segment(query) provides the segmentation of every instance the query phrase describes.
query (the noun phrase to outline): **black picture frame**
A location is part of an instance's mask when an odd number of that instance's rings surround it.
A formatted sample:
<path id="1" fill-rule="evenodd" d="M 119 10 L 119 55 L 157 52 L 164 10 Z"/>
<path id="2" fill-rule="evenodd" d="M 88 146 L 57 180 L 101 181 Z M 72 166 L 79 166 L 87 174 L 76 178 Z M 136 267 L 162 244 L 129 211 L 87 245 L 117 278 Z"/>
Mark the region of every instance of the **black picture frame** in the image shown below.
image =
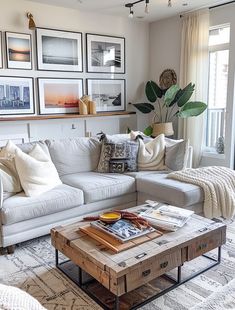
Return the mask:
<path id="1" fill-rule="evenodd" d="M 86 71 L 89 73 L 103 73 L 110 74 L 108 73 L 119 74 L 126 74 L 126 59 L 125 61 L 126 53 L 126 41 L 125 37 L 107 35 L 90 33 L 86 33 Z M 92 42 L 96 42 L 100 42 L 100 46 L 97 48 L 101 49 L 105 47 L 108 49 L 111 44 L 115 44 L 117 49 L 120 44 L 120 51 L 117 51 L 118 55 L 116 60 L 116 50 L 113 51 L 114 55 L 114 59 L 110 60 L 106 60 L 111 64 L 104 66 L 92 65 L 92 59 L 95 59 L 92 56 Z M 95 62 L 98 63 L 99 61 L 97 55 Z M 117 65 L 120 61 L 120 69 L 118 65 Z"/>
<path id="2" fill-rule="evenodd" d="M 27 70 L 32 70 L 32 57 L 33 59 L 32 50 L 32 38 L 31 34 L 27 33 L 12 32 L 6 31 L 5 34 L 6 59 L 7 67 L 8 69 Z M 29 43 L 27 46 L 26 40 L 28 39 Z M 11 43 L 8 41 L 12 38 Z M 21 40 L 21 45 L 20 43 Z M 18 47 L 18 52 L 17 50 Z"/>
<path id="3" fill-rule="evenodd" d="M 42 115 L 47 115 L 68 114 L 78 114 L 79 110 L 79 102 L 78 101 L 76 106 L 77 107 L 70 107 L 64 108 L 66 107 L 56 108 L 57 107 L 51 108 L 46 108 L 45 97 L 45 83 L 46 81 L 49 85 L 51 81 L 55 83 L 54 84 L 62 85 L 63 82 L 72 81 L 77 81 L 79 82 L 78 89 L 78 97 L 77 102 L 84 94 L 84 86 L 83 79 L 81 78 L 69 78 L 63 77 L 65 78 L 44 77 L 38 77 L 37 80 L 38 99 L 39 109 L 39 114 Z M 57 97 L 59 93 L 59 91 L 63 92 L 62 91 L 61 85 L 56 91 Z M 75 83 L 71 83 L 74 84 L 75 86 Z M 55 90 L 55 85 L 54 88 Z"/>
<path id="4" fill-rule="evenodd" d="M 86 79 L 86 87 L 88 95 L 91 97 L 91 100 L 96 102 L 96 111 L 99 112 L 116 112 L 125 111 L 126 109 L 126 80 L 124 79 L 117 79 L 97 78 L 90 78 Z M 97 90 L 98 88 L 100 93 L 97 93 L 99 94 L 94 93 L 95 89 L 93 90 L 95 86 L 95 80 L 97 83 Z M 112 88 L 110 88 L 110 94 L 106 94 L 105 91 L 107 91 L 107 86 L 112 84 Z M 118 85 L 120 85 L 120 89 L 119 91 Z M 118 101 L 120 101 L 120 105 L 119 103 Z M 106 86 L 105 84 L 106 81 Z M 103 88 L 103 93 L 102 91 Z"/>
<path id="5" fill-rule="evenodd" d="M 0 76 L 0 116 L 16 116 L 31 115 L 35 114 L 35 110 L 34 89 L 34 81 L 33 77 L 10 76 Z M 17 87 L 17 81 L 25 82 L 18 86 L 25 87 L 28 81 L 29 93 L 25 90 L 18 91 L 18 97 L 17 94 L 17 90 L 11 91 L 10 87 Z M 29 108 L 27 109 L 21 106 L 25 104 L 20 96 L 29 97 Z M 12 98 L 13 96 L 17 96 L 17 98 Z M 18 114 L 16 112 L 18 106 Z M 3 109 L 3 105 L 6 107 Z M 14 106 L 16 107 L 14 110 Z M 9 84 L 12 83 L 12 85 Z"/>
<path id="6" fill-rule="evenodd" d="M 40 71 L 48 71 L 79 72 L 83 72 L 83 37 L 82 32 L 69 31 L 49 28 L 36 27 L 36 39 L 37 61 L 37 69 Z M 66 49 L 75 52 L 73 51 L 76 50 L 70 46 L 75 45 L 75 39 L 77 42 L 77 47 L 76 51 L 77 53 L 76 57 L 72 55 L 66 55 L 62 55 L 66 53 L 66 50 L 62 51 L 62 46 L 66 44 Z M 47 45 L 48 52 L 52 54 L 43 56 L 43 35 L 45 40 L 44 45 Z M 54 61 L 53 58 L 53 54 L 56 50 L 57 55 L 54 55 Z M 57 43 L 58 47 L 56 49 L 55 46 Z M 49 40 L 53 40 L 53 42 L 48 42 Z M 54 39 L 51 38 L 57 38 L 57 41 Z M 53 48 L 50 49 L 51 45 Z M 65 41 L 67 38 L 67 42 Z M 45 58 L 43 61 L 43 57 Z"/>

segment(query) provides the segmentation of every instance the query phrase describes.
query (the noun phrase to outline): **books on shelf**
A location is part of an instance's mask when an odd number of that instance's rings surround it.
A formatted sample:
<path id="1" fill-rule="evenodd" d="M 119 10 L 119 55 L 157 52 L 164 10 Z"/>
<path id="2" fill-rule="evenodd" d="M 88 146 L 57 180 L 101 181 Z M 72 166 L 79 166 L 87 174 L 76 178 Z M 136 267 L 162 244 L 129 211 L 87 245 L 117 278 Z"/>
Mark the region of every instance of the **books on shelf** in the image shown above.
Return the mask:
<path id="1" fill-rule="evenodd" d="M 135 224 L 128 220 L 122 219 L 120 220 L 119 220 L 114 223 L 106 223 L 99 220 L 91 222 L 90 225 L 95 228 L 103 231 L 123 243 L 125 242 L 144 235 L 154 232 L 156 230 L 152 227 L 148 227 L 140 229 Z"/>
<path id="2" fill-rule="evenodd" d="M 144 218 L 153 226 L 164 229 L 164 230 L 175 231 L 180 228 L 184 226 L 194 213 L 194 211 L 187 210 L 170 205 L 165 204 L 161 203 L 156 203 L 149 206 L 147 205 L 145 209 L 142 209 L 142 211 L 139 215 Z"/>

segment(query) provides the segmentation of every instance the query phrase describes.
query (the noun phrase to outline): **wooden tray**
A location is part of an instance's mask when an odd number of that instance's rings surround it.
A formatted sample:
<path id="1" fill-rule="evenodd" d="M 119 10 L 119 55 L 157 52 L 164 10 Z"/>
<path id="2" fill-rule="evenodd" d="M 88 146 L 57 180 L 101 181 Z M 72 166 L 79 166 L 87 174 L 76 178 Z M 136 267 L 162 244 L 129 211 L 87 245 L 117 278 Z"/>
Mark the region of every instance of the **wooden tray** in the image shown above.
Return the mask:
<path id="1" fill-rule="evenodd" d="M 116 253 L 129 249 L 135 246 L 151 240 L 156 238 L 162 236 L 163 233 L 157 230 L 153 232 L 126 242 L 124 243 L 119 242 L 118 240 L 107 234 L 89 225 L 87 225 L 79 228 L 84 233 L 88 235 L 92 238 L 104 245 L 109 249 Z"/>

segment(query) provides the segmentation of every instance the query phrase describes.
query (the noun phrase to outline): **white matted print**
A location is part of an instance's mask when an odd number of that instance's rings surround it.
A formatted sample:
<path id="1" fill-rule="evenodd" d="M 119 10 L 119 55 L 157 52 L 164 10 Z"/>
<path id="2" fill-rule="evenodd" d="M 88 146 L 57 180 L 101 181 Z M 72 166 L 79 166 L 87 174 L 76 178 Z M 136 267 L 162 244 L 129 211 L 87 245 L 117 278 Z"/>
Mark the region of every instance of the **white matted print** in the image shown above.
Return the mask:
<path id="1" fill-rule="evenodd" d="M 0 76 L 0 115 L 15 115 L 30 114 L 34 114 L 34 106 L 33 85 L 33 79 L 31 78 L 12 77 L 6 76 Z"/>
<path id="2" fill-rule="evenodd" d="M 89 95 L 91 96 L 92 100 L 96 102 L 96 106 L 97 112 L 120 111 L 125 111 L 125 79 L 87 79 L 87 90 Z"/>
<path id="3" fill-rule="evenodd" d="M 125 38 L 100 35 L 90 34 L 86 34 L 87 54 L 87 72 L 108 73 L 120 73 L 125 74 Z"/>
<path id="4" fill-rule="evenodd" d="M 31 35 L 29 34 L 6 32 L 6 47 L 7 67 L 10 69 L 22 69 L 31 70 L 32 68 L 32 61 L 31 40 Z"/>
<path id="5" fill-rule="evenodd" d="M 37 49 L 37 53 L 38 69 L 41 70 L 64 71 L 72 71 L 81 72 L 83 71 L 82 52 L 82 34 L 79 32 L 73 32 L 39 28 L 36 29 Z"/>
<path id="6" fill-rule="evenodd" d="M 79 98 L 83 96 L 83 79 L 67 79 L 39 78 L 38 81 L 39 100 L 40 114 L 59 114 L 74 113 L 78 113 L 79 109 Z"/>
<path id="7" fill-rule="evenodd" d="M 2 33 L 0 30 L 0 69 L 3 68 L 3 64 L 2 49 Z"/>

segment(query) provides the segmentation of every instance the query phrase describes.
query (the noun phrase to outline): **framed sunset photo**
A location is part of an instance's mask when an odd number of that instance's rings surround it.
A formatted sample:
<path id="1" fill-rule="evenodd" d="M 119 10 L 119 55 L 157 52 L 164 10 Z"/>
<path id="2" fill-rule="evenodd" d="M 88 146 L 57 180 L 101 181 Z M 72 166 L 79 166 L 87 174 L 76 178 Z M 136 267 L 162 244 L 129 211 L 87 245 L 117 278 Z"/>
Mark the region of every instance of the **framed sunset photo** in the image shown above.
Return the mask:
<path id="1" fill-rule="evenodd" d="M 39 105 L 40 114 L 54 114 L 79 113 L 79 98 L 83 96 L 83 79 L 72 79 L 64 78 L 66 79 L 54 78 L 38 78 Z"/>
<path id="2" fill-rule="evenodd" d="M 7 32 L 5 33 L 6 39 L 6 52 L 7 64 L 7 68 L 12 69 L 18 69 L 31 70 L 32 68 L 32 56 L 31 39 L 31 35 L 22 33 Z"/>

